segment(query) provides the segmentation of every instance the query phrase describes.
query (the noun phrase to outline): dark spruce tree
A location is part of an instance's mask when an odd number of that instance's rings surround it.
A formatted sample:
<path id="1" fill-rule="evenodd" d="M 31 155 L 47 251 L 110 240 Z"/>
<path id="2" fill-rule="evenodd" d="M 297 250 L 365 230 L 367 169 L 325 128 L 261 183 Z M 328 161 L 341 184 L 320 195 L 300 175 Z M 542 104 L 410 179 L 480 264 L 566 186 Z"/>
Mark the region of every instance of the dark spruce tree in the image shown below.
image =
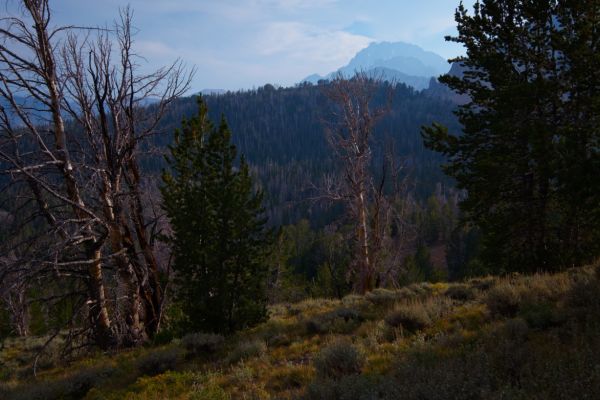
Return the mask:
<path id="1" fill-rule="evenodd" d="M 176 287 L 174 297 L 183 314 L 181 329 L 185 331 L 199 331 L 229 333 L 264 321 L 267 316 L 267 303 L 266 286 L 268 271 L 266 259 L 272 234 L 265 227 L 266 221 L 262 204 L 262 192 L 254 189 L 248 166 L 243 155 L 237 163 L 235 146 L 231 142 L 231 133 L 223 117 L 217 129 L 209 120 L 204 102 L 199 98 L 199 115 L 183 121 L 181 129 L 176 130 L 174 143 L 170 148 L 171 156 L 166 158 L 172 172 L 164 172 L 162 191 L 164 206 L 171 223 L 172 233 L 169 239 L 172 246 Z"/>
<path id="2" fill-rule="evenodd" d="M 526 1 L 485 0 L 475 3 L 473 15 L 461 3 L 456 12 L 458 36 L 446 39 L 465 45 L 467 55 L 456 59 L 465 69 L 464 77 L 445 75 L 440 81 L 470 100 L 458 109 L 457 115 L 464 129 L 462 135 L 454 135 L 441 125 L 425 126 L 423 133 L 426 146 L 449 156 L 445 169 L 469 195 L 461 204 L 465 220 L 481 229 L 483 250 L 480 257 L 495 271 L 525 270 L 553 270 L 587 262 L 598 256 L 598 172 L 598 101 L 597 41 L 591 33 L 600 29 L 597 2 L 566 1 Z"/>
<path id="3" fill-rule="evenodd" d="M 560 0 L 557 6 L 556 21 L 560 28 L 555 35 L 556 53 L 559 60 L 559 87 L 563 95 L 561 105 L 560 134 L 557 138 L 561 148 L 559 156 L 557 178 L 561 200 L 565 207 L 565 219 L 570 229 L 565 231 L 565 257 L 569 259 L 588 261 L 600 255 L 600 67 L 600 2 L 596 0 Z"/>

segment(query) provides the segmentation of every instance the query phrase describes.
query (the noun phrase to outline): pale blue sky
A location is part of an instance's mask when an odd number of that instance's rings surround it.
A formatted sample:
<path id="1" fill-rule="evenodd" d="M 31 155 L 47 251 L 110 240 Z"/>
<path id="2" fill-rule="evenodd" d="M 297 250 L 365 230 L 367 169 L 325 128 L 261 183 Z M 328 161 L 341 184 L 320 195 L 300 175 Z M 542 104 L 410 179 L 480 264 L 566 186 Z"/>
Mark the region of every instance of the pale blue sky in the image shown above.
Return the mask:
<path id="1" fill-rule="evenodd" d="M 52 6 L 56 23 L 67 24 L 105 25 L 113 20 L 120 7 L 130 4 L 134 11 L 134 24 L 140 30 L 135 39 L 137 51 L 146 58 L 151 65 L 161 65 L 180 57 L 189 65 L 195 65 L 198 71 L 193 84 L 193 90 L 209 88 L 234 89 L 249 88 L 267 83 L 290 85 L 313 73 L 325 74 L 347 64 L 355 53 L 374 41 L 403 41 L 413 43 L 448 58 L 461 53 L 460 46 L 444 42 L 444 35 L 455 32 L 453 17 L 458 0 L 133 0 L 55 0 Z"/>

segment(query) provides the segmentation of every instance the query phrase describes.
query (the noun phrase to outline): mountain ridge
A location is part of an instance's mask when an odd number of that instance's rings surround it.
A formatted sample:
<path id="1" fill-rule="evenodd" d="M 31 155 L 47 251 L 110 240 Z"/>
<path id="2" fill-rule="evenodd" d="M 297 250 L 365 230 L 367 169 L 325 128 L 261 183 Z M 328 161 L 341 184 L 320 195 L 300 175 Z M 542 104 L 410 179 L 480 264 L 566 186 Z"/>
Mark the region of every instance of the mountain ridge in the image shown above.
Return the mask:
<path id="1" fill-rule="evenodd" d="M 428 89 L 431 78 L 450 72 L 450 66 L 448 62 L 436 53 L 425 50 L 416 45 L 403 42 L 375 42 L 361 50 L 350 60 L 348 64 L 324 76 L 313 74 L 306 77 L 301 81 L 316 84 L 321 80 L 331 80 L 339 75 L 345 78 L 349 78 L 357 72 L 363 72 L 391 82 L 400 82 L 419 90 Z"/>

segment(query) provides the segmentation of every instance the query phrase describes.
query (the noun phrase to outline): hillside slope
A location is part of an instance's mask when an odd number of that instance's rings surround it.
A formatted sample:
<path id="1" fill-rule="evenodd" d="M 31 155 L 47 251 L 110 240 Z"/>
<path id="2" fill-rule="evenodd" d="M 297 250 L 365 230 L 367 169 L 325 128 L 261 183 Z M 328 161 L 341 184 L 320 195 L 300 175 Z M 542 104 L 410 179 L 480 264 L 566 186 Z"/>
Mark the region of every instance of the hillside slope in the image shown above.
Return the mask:
<path id="1" fill-rule="evenodd" d="M 168 345 L 82 359 L 68 366 L 46 359 L 45 368 L 35 379 L 28 375 L 26 345 L 32 346 L 34 341 L 7 343 L 2 353 L 0 375 L 6 383 L 0 386 L 0 398 L 15 399 L 347 399 L 600 399 L 600 368 L 597 357 L 600 352 L 600 267 L 586 267 L 551 275 L 491 277 L 470 280 L 462 284 L 418 284 L 396 290 L 379 289 L 363 296 L 350 295 L 341 300 L 313 299 L 296 304 L 282 304 L 271 307 L 271 320 L 255 328 L 226 339 L 212 335 L 197 335 L 174 340 Z"/>
<path id="2" fill-rule="evenodd" d="M 311 204 L 307 199 L 314 195 L 309 189 L 315 185 L 320 186 L 324 176 L 333 174 L 338 169 L 325 135 L 325 128 L 332 118 L 331 104 L 326 95 L 327 85 L 304 85 L 288 88 L 275 88 L 269 84 L 256 90 L 205 96 L 211 120 L 218 122 L 223 115 L 231 128 L 233 142 L 245 156 L 265 190 L 267 211 L 273 225 L 294 223 L 310 214 L 312 223 L 319 226 L 331 223 L 331 215 L 317 208 L 309 211 Z M 389 86 L 382 83 L 373 103 L 380 104 L 391 96 L 391 107 L 389 113 L 377 123 L 372 142 L 374 157 L 374 169 L 379 170 L 384 149 L 392 145 L 398 157 L 406 160 L 416 196 L 423 200 L 433 193 L 438 182 L 450 182 L 439 167 L 444 160 L 442 156 L 425 148 L 421 136 L 421 127 L 435 121 L 447 126 L 454 132 L 461 130 L 453 113 L 456 106 L 447 96 L 415 91 L 403 85 Z M 172 142 L 174 129 L 180 126 L 181 118 L 193 115 L 197 110 L 196 99 L 191 97 L 178 100 L 163 121 L 162 129 L 167 133 L 153 138 L 155 146 L 164 150 Z M 159 172 L 164 165 L 161 157 L 154 157 L 149 168 Z"/>

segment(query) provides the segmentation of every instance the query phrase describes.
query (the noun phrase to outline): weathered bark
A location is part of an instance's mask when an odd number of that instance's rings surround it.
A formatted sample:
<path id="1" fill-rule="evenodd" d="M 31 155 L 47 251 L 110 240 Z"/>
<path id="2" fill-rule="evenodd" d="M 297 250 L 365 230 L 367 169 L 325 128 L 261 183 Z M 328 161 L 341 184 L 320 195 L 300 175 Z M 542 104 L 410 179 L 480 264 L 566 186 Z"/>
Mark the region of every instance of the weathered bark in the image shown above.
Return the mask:
<path id="1" fill-rule="evenodd" d="M 104 349 L 118 344 L 135 345 L 155 335 L 160 325 L 163 294 L 159 277 L 161 266 L 156 256 L 152 236 L 148 231 L 149 219 L 144 209 L 142 177 L 136 157 L 144 140 L 155 133 L 155 127 L 172 100 L 185 92 L 189 86 L 192 75 L 185 72 L 180 61 L 147 75 L 139 75 L 132 46 L 131 13 L 127 8 L 113 30 L 87 30 L 83 40 L 79 40 L 70 26 L 51 29 L 49 0 L 23 0 L 23 17 L 10 17 L 0 20 L 0 97 L 7 102 L 7 107 L 0 107 L 0 162 L 15 182 L 20 182 L 27 187 L 38 211 L 23 220 L 30 222 L 41 216 L 49 227 L 43 240 L 31 237 L 42 242 L 35 255 L 31 255 L 32 265 L 42 263 L 40 268 L 31 267 L 27 272 L 28 278 L 61 280 L 65 277 L 79 280 L 79 285 L 86 288 L 87 319 L 94 341 Z M 19 104 L 15 97 L 25 92 L 41 106 L 32 108 Z M 149 97 L 159 99 L 150 111 L 141 112 L 141 101 Z M 11 119 L 14 114 L 20 121 L 16 128 Z M 113 292 L 117 292 L 116 304 L 110 304 Z M 47 123 L 39 125 L 39 113 Z M 72 120 L 65 125 L 65 114 Z"/>
<path id="2" fill-rule="evenodd" d="M 101 258 L 101 253 L 100 249 L 91 250 L 90 259 L 93 261 L 89 269 L 90 281 L 89 279 L 90 299 L 88 302 L 90 322 L 93 327 L 94 337 L 97 344 L 100 348 L 107 349 L 111 347 L 116 343 L 111 328 L 111 322 L 106 303 L 106 298 L 105 289 L 103 283 L 103 276 Z"/>
<path id="3" fill-rule="evenodd" d="M 376 282 L 376 264 L 381 245 L 381 233 L 379 219 L 384 202 L 382 200 L 382 188 L 375 188 L 370 170 L 371 156 L 370 143 L 373 127 L 378 118 L 382 116 L 387 109 L 373 110 L 369 106 L 375 93 L 377 82 L 364 74 L 359 74 L 348 80 L 340 76 L 332 82 L 326 93 L 336 107 L 334 124 L 328 131 L 328 139 L 342 164 L 344 178 L 334 187 L 327 188 L 325 196 L 331 200 L 342 201 L 346 203 L 349 215 L 355 222 L 355 256 L 353 276 L 355 290 L 361 294 L 374 289 Z"/>
<path id="4" fill-rule="evenodd" d="M 49 14 L 48 4 L 44 1 L 25 0 L 24 3 L 32 18 L 37 38 L 37 55 L 40 62 L 41 75 L 45 82 L 48 94 L 49 109 L 52 115 L 52 125 L 55 150 L 52 154 L 59 161 L 57 165 L 62 175 L 66 190 L 65 197 L 69 200 L 75 216 L 86 223 L 85 232 L 89 234 L 97 248 L 92 251 L 91 258 L 93 262 L 89 272 L 90 304 L 92 304 L 90 318 L 96 326 L 97 335 L 99 343 L 102 347 L 110 345 L 113 341 L 106 303 L 105 289 L 102 277 L 102 257 L 100 249 L 101 243 L 96 243 L 95 234 L 88 223 L 89 219 L 94 217 L 92 213 L 88 211 L 80 193 L 80 189 L 76 179 L 67 144 L 67 139 L 61 106 L 62 96 L 58 87 L 55 55 L 55 51 L 50 42 L 48 30 Z"/>
<path id="5" fill-rule="evenodd" d="M 145 326 L 147 337 L 152 338 L 157 333 L 160 325 L 161 310 L 163 301 L 163 296 L 159 278 L 159 266 L 151 244 L 146 231 L 144 214 L 140 191 L 140 182 L 141 178 L 136 160 L 132 155 L 129 164 L 131 175 L 130 186 L 132 191 L 131 206 L 133 213 L 132 217 L 136 235 L 136 238 L 142 252 L 145 263 L 145 272 L 142 278 L 142 284 L 140 288 L 145 308 Z"/>
<path id="6" fill-rule="evenodd" d="M 11 324 L 17 336 L 21 337 L 25 337 L 29 336 L 29 321 L 30 323 L 29 309 L 26 296 L 26 288 L 19 284 L 16 288 L 5 294 L 5 304 L 10 313 Z"/>
<path id="7" fill-rule="evenodd" d="M 373 289 L 374 282 L 373 269 L 370 257 L 370 247 L 367 208 L 365 197 L 364 189 L 361 189 L 361 193 L 358 195 L 359 223 L 358 242 L 360 246 L 361 254 L 361 263 L 360 272 L 361 278 L 359 284 L 359 292 L 363 294 Z"/>

